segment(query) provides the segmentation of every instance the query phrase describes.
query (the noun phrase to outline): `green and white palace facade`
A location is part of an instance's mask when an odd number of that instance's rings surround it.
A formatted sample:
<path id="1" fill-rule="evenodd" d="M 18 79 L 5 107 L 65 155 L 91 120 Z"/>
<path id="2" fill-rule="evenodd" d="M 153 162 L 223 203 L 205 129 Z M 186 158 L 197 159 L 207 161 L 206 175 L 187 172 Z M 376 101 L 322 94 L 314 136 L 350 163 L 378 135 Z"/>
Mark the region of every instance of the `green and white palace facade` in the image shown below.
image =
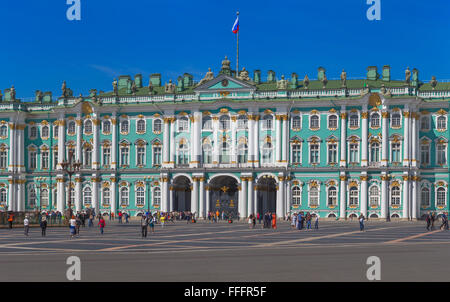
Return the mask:
<path id="1" fill-rule="evenodd" d="M 74 96 L 72 91 L 63 84 L 62 96 L 55 99 L 50 92 L 37 91 L 35 99 L 26 101 L 17 97 L 14 87 L 4 90 L 0 101 L 0 210 L 24 211 L 43 210 L 65 211 L 70 204 L 77 212 L 91 207 L 102 213 L 124 211 L 134 216 L 147 211 L 192 211 L 200 218 L 217 209 L 245 218 L 252 213 L 275 212 L 280 217 L 300 211 L 341 219 L 357 216 L 361 213 L 372 218 L 396 217 L 406 219 L 417 219 L 430 211 L 438 214 L 449 210 L 449 128 L 450 84 L 433 79 L 425 83 L 419 80 L 419 70 L 406 70 L 404 80 L 392 80 L 389 66 L 367 68 L 367 75 L 361 79 L 347 79 L 345 71 L 334 80 L 328 79 L 324 68 L 319 68 L 314 80 L 293 73 L 290 78 L 277 77 L 273 70 L 263 76 L 258 69 L 250 75 L 244 68 L 237 76 L 226 57 L 217 73 L 208 71 L 202 80 L 195 83 L 192 75 L 185 74 L 176 80 L 163 83 L 160 74 L 151 74 L 148 84 L 144 83 L 142 75 L 118 77 L 111 92 L 91 90 L 89 95 Z M 70 160 L 81 163 L 81 168 L 69 177 L 60 165 Z"/>

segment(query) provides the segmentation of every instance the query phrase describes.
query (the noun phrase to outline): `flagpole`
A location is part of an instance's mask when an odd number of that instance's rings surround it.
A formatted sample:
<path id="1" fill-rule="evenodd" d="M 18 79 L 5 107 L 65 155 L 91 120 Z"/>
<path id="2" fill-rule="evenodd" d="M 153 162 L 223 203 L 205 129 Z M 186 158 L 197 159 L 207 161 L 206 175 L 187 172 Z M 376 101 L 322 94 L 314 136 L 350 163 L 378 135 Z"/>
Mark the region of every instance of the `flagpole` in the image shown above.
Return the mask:
<path id="1" fill-rule="evenodd" d="M 239 73 L 239 31 L 238 29 L 237 36 L 237 50 L 236 67 L 236 77 L 238 77 Z M 237 13 L 237 16 L 239 16 L 239 10 Z"/>

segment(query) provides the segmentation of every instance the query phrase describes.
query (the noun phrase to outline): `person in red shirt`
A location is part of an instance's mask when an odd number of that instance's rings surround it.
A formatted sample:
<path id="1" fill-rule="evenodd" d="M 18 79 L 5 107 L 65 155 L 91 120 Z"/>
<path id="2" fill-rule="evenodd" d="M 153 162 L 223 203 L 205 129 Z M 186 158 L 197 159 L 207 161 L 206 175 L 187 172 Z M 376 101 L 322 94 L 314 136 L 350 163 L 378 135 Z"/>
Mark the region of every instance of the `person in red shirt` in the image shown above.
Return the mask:
<path id="1" fill-rule="evenodd" d="M 119 219 L 119 223 L 122 223 L 122 212 L 120 212 L 118 213 Z"/>
<path id="2" fill-rule="evenodd" d="M 101 233 L 103 236 L 105 224 L 105 221 L 103 217 L 101 217 L 99 221 L 98 225 L 100 228 Z"/>

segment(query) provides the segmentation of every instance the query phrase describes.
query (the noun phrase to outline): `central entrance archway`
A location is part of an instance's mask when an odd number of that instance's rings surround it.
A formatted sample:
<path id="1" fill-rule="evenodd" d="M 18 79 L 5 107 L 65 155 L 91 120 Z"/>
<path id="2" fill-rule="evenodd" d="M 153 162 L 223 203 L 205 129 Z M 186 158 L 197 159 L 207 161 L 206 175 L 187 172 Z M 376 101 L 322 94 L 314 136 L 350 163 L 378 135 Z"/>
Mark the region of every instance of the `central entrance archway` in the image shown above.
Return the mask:
<path id="1" fill-rule="evenodd" d="M 220 215 L 224 212 L 226 217 L 234 219 L 238 217 L 238 202 L 239 204 L 238 195 L 238 183 L 236 179 L 230 176 L 218 176 L 211 180 L 209 185 L 210 203 L 210 211 L 214 212 L 219 211 Z"/>
<path id="2" fill-rule="evenodd" d="M 259 178 L 257 185 L 258 187 L 257 202 L 257 206 L 256 213 L 263 215 L 268 212 L 272 213 L 276 213 L 277 191 L 277 185 L 276 181 L 274 177 L 270 175 L 264 175 Z"/>
<path id="3" fill-rule="evenodd" d="M 174 179 L 172 187 L 174 192 L 174 198 L 173 211 L 191 211 L 191 182 L 189 178 L 185 176 L 179 176 Z"/>

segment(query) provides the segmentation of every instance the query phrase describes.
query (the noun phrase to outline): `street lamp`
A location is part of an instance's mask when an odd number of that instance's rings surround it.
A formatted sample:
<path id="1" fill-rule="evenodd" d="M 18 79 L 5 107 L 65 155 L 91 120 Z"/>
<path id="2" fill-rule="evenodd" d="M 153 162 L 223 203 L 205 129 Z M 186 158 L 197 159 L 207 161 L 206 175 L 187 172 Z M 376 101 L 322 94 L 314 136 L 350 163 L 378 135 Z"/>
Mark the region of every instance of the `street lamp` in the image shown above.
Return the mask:
<path id="1" fill-rule="evenodd" d="M 147 189 L 147 197 L 148 209 L 147 213 L 150 213 L 150 186 L 152 179 L 153 178 L 149 176 L 145 176 L 144 179 Z"/>
<path id="2" fill-rule="evenodd" d="M 81 166 L 81 162 L 74 162 L 72 161 L 73 157 L 73 149 L 69 149 L 69 152 L 68 161 L 61 162 L 62 170 L 69 175 L 69 195 L 68 208 L 66 218 L 66 220 L 70 219 L 72 216 L 71 194 L 71 181 L 72 175 L 76 172 L 80 171 Z"/>
<path id="3" fill-rule="evenodd" d="M 43 177 L 39 177 L 37 178 L 36 179 L 36 187 L 38 192 L 39 202 L 39 213 L 41 213 L 42 209 L 41 193 L 40 189 L 41 189 L 43 183 L 45 182 L 45 178 Z"/>

